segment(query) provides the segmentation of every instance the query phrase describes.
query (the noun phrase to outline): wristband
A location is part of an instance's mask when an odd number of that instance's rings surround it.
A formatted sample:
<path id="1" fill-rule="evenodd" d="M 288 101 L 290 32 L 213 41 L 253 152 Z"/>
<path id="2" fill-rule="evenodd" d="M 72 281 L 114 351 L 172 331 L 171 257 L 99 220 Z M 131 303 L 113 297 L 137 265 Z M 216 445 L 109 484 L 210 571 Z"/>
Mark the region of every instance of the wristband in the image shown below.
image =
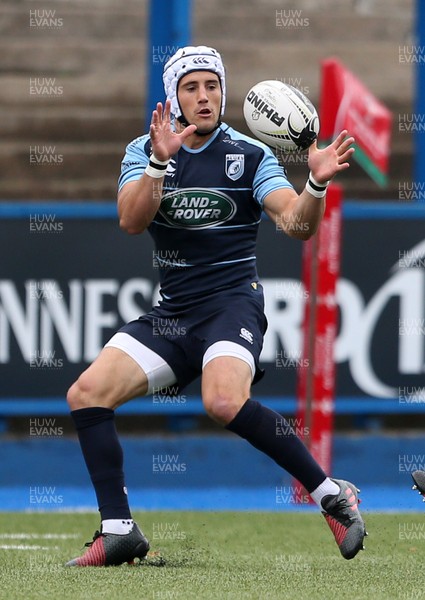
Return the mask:
<path id="1" fill-rule="evenodd" d="M 323 183 L 318 183 L 314 178 L 310 171 L 306 186 L 306 190 L 312 195 L 317 198 L 323 198 L 326 194 L 328 184 L 329 186 L 330 181 Z"/>
<path id="2" fill-rule="evenodd" d="M 161 178 L 165 176 L 166 170 L 170 160 L 162 161 L 158 159 L 152 154 L 150 157 L 149 163 L 144 172 L 149 176 L 153 178 Z"/>

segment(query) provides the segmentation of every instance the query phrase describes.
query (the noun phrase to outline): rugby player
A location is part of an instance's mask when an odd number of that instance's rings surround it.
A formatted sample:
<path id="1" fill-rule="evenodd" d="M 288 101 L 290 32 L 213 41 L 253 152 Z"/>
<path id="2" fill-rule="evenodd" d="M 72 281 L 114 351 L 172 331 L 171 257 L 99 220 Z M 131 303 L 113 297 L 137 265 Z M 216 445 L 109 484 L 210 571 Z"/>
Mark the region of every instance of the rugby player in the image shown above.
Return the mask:
<path id="1" fill-rule="evenodd" d="M 343 130 L 329 146 L 319 150 L 314 141 L 308 152 L 309 174 L 305 188 L 297 195 L 270 148 L 221 122 L 226 102 L 226 78 L 220 54 L 214 49 L 203 46 L 180 48 L 165 65 L 163 77 L 167 100 L 153 111 L 149 133 L 128 144 L 119 179 L 118 208 L 121 229 L 135 235 L 149 231 L 154 240 L 160 268 L 161 300 L 151 312 L 123 326 L 109 341 L 93 363 L 68 390 L 68 402 L 101 513 L 101 526 L 84 554 L 68 562 L 67 566 L 93 566 L 116 565 L 147 555 L 149 542 L 131 516 L 123 472 L 123 455 L 114 423 L 114 410 L 127 401 L 172 386 L 182 388 L 200 376 L 205 412 L 218 424 L 240 436 L 276 462 L 303 485 L 323 513 L 344 558 L 352 559 L 363 546 L 365 527 L 358 509 L 357 488 L 345 480 L 328 478 L 287 423 L 285 436 L 276 436 L 276 422 L 283 417 L 250 398 L 250 388 L 263 374 L 258 364 L 267 325 L 262 288 L 256 268 L 255 242 L 263 211 L 289 235 L 306 240 L 316 232 L 324 212 L 327 185 L 334 176 L 348 167 L 354 139 Z M 291 227 L 291 223 L 302 223 L 304 227 Z"/>

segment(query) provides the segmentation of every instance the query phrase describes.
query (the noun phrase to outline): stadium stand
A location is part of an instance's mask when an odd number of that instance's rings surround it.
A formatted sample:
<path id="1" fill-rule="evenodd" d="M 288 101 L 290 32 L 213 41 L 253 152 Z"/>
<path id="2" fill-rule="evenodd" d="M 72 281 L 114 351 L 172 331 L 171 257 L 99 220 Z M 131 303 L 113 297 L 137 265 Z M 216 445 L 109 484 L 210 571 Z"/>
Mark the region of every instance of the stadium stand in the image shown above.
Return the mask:
<path id="1" fill-rule="evenodd" d="M 47 0 L 40 6 L 30 1 L 3 0 L 0 43 L 1 60 L 0 73 L 0 172 L 2 180 L 0 199 L 46 200 L 51 199 L 114 199 L 120 159 L 126 143 L 144 130 L 147 50 L 147 2 L 110 0 L 69 0 L 65 3 Z M 239 128 L 243 128 L 241 107 L 244 94 L 254 82 L 270 78 L 284 78 L 303 88 L 315 103 L 318 99 L 321 58 L 337 55 L 394 113 L 393 142 L 390 185 L 384 191 L 372 185 L 367 177 L 356 164 L 343 179 L 347 197 L 372 200 L 398 197 L 398 180 L 409 178 L 411 171 L 411 135 L 398 132 L 398 115 L 412 112 L 412 65 L 400 60 L 400 47 L 412 45 L 412 0 L 354 0 L 346 4 L 335 0 L 299 0 L 296 11 L 288 0 L 235 1 L 213 0 L 207 3 L 194 1 L 193 42 L 215 45 L 224 55 L 230 83 L 227 120 Z M 29 163 L 30 146 L 53 146 L 65 156 L 62 165 L 35 170 Z M 289 168 L 295 185 L 303 183 L 305 164 Z M 36 92 L 43 85 L 54 89 L 46 94 Z M 49 18 L 50 25 L 43 27 L 43 18 Z"/>

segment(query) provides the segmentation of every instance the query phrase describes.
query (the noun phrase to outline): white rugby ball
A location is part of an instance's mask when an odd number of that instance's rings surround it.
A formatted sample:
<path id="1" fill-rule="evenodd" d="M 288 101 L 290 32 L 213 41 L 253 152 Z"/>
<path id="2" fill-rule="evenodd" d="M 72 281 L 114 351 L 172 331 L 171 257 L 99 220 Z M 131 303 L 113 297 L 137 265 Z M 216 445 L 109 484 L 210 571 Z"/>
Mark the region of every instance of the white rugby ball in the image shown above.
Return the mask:
<path id="1" fill-rule="evenodd" d="M 244 118 L 251 132 L 260 140 L 270 146 L 288 152 L 294 152 L 307 149 L 317 137 L 319 130 L 319 120 L 317 112 L 313 104 L 304 94 L 294 87 L 277 80 L 269 80 L 260 82 L 253 86 L 246 95 L 243 106 Z"/>

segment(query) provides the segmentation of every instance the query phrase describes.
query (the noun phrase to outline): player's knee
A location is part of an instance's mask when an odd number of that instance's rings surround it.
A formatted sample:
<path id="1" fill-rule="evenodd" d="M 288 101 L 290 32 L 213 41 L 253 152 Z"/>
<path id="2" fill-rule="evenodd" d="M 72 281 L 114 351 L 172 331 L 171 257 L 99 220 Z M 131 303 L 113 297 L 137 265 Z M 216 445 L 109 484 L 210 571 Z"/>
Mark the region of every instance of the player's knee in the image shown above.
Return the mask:
<path id="1" fill-rule="evenodd" d="M 218 423 L 224 426 L 231 422 L 239 411 L 243 403 L 243 400 L 238 398 L 231 394 L 215 392 L 204 395 L 203 400 L 204 407 L 209 417 Z"/>
<path id="2" fill-rule="evenodd" d="M 71 410 L 75 410 L 83 408 L 87 408 L 93 406 L 99 406 L 98 394 L 94 383 L 91 377 L 84 373 L 83 373 L 73 385 L 69 388 L 67 395 L 67 401 Z"/>

